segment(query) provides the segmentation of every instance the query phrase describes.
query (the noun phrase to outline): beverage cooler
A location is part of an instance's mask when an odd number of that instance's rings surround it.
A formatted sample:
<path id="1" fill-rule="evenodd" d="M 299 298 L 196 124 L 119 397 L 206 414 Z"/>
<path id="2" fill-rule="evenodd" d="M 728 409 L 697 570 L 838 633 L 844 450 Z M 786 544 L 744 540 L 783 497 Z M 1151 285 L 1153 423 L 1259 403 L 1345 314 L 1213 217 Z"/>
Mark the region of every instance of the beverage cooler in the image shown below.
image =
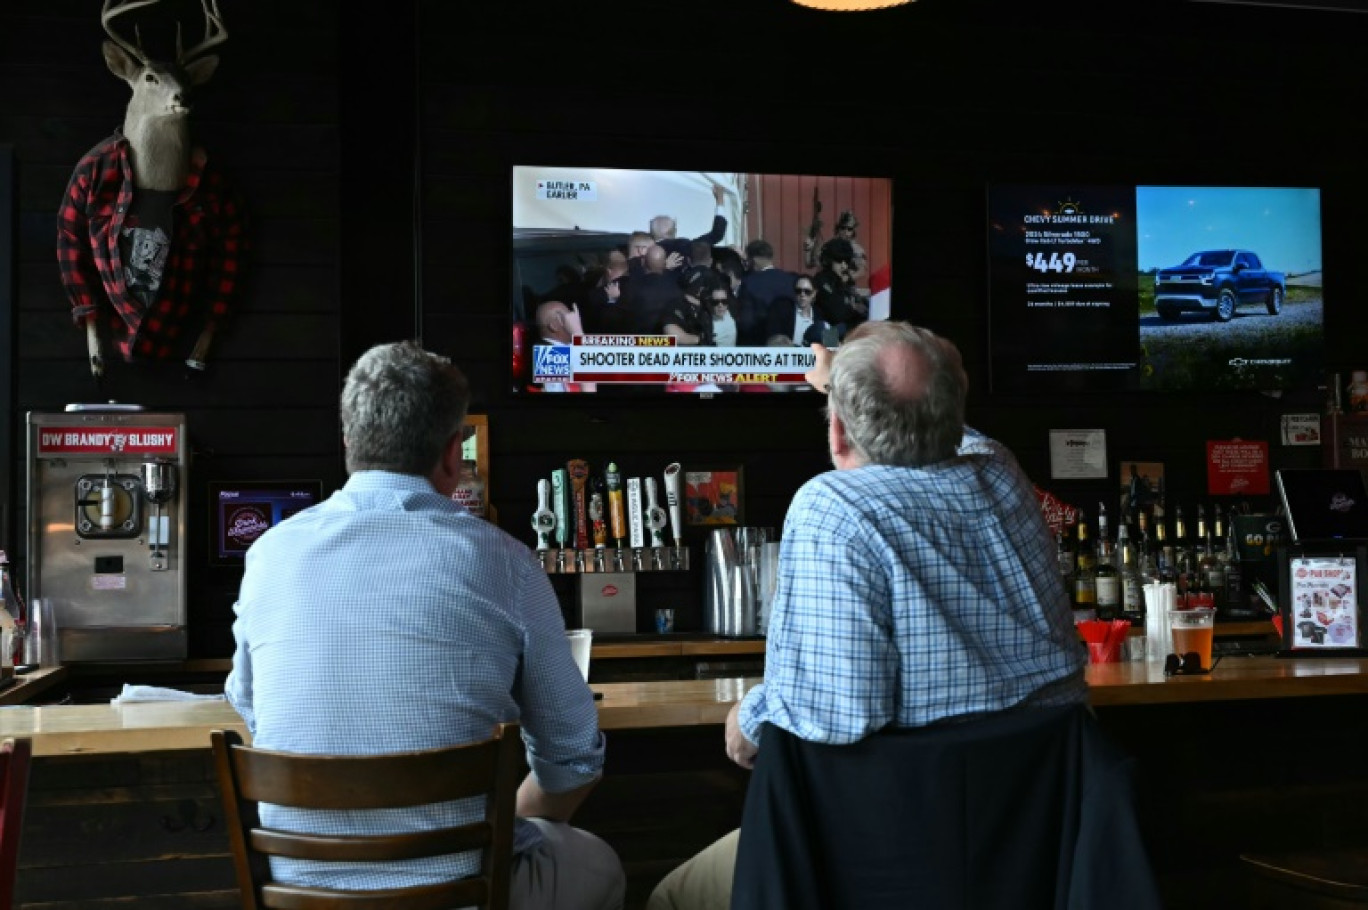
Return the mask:
<path id="1" fill-rule="evenodd" d="M 63 662 L 182 660 L 187 655 L 185 558 L 186 502 L 179 492 L 188 464 L 184 414 L 146 412 L 137 405 L 70 405 L 61 413 L 29 412 L 27 441 L 28 541 L 27 567 L 30 598 L 47 601 L 58 638 L 58 652 Z"/>

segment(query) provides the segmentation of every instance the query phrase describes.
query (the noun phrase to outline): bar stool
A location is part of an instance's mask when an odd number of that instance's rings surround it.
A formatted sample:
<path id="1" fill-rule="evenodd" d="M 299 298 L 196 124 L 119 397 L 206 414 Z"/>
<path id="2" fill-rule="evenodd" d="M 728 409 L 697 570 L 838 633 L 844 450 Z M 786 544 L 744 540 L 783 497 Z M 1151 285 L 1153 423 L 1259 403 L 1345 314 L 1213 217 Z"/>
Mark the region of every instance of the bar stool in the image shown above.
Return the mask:
<path id="1" fill-rule="evenodd" d="M 17 877 L 18 851 L 27 794 L 31 756 L 31 740 L 27 738 L 12 738 L 0 742 L 0 910 L 8 910 L 12 906 L 14 889 Z"/>
<path id="2" fill-rule="evenodd" d="M 340 908 L 399 910 L 474 906 L 500 910 L 508 908 L 516 793 L 520 782 L 522 749 L 519 724 L 501 724 L 493 738 L 469 745 L 384 755 L 348 756 L 291 754 L 247 747 L 235 731 L 210 733 L 243 910 L 261 907 L 297 910 L 336 910 Z M 349 836 L 304 834 L 261 827 L 257 808 L 260 802 L 301 808 L 339 810 L 409 807 L 482 796 L 487 797 L 484 818 L 459 827 L 382 835 Z M 271 856 L 334 862 L 379 862 L 456 854 L 473 850 L 482 851 L 479 874 L 445 883 L 372 891 L 304 887 L 273 881 L 268 861 Z"/>
<path id="3" fill-rule="evenodd" d="M 1248 906 L 1253 910 L 1351 910 L 1368 907 L 1368 848 L 1361 848 L 1274 854 L 1247 854 L 1240 857 L 1251 883 Z"/>

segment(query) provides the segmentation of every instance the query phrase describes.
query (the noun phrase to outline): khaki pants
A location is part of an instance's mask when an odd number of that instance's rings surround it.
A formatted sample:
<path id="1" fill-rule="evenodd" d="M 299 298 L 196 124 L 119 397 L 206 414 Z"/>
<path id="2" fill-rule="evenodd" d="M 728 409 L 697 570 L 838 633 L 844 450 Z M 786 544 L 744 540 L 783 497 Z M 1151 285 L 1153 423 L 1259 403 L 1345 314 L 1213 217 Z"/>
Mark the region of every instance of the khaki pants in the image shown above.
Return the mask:
<path id="1" fill-rule="evenodd" d="M 647 910 L 729 910 L 735 866 L 739 828 L 726 835 L 669 873 L 655 888 L 647 902 Z"/>
<path id="2" fill-rule="evenodd" d="M 594 835 L 566 824 L 534 818 L 529 820 L 539 828 L 543 841 L 536 848 L 514 855 L 510 889 L 511 910 L 621 910 L 625 897 L 625 876 L 619 859 L 611 847 Z"/>

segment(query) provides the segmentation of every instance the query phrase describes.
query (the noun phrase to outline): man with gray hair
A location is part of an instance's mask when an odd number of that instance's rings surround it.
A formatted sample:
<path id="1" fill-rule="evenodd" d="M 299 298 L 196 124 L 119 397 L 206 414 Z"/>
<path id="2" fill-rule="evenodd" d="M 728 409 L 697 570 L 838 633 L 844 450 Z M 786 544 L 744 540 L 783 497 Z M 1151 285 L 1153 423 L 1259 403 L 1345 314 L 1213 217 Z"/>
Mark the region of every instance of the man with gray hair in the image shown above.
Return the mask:
<path id="1" fill-rule="evenodd" d="M 234 625 L 236 650 L 224 693 L 245 720 L 256 747 L 309 754 L 363 754 L 419 750 L 486 740 L 501 722 L 521 722 L 531 772 L 518 789 L 511 907 L 527 910 L 614 910 L 624 903 L 624 878 L 620 861 L 605 842 L 567 823 L 601 775 L 605 751 L 593 698 L 571 656 L 558 603 L 547 577 L 525 546 L 449 498 L 461 474 L 463 427 L 470 394 L 466 378 L 449 360 L 407 341 L 377 346 L 361 356 L 347 376 L 340 405 L 349 481 L 324 502 L 297 514 L 265 533 L 248 551 Z M 478 871 L 478 854 L 377 864 L 273 860 L 273 873 L 284 882 L 365 891 L 460 878 Z M 345 834 L 447 827 L 479 818 L 483 810 L 460 802 L 398 810 L 324 813 L 264 805 L 260 813 L 266 827 Z"/>
<path id="2" fill-rule="evenodd" d="M 813 344 L 818 363 L 806 378 L 828 397 L 828 447 L 835 470 L 817 476 L 800 487 L 786 515 L 767 641 L 764 679 L 730 713 L 725 724 L 725 751 L 739 766 L 753 768 L 766 722 L 811 743 L 853 744 L 887 728 L 911 728 L 994 716 L 1007 710 L 1080 704 L 1087 700 L 1082 652 L 1055 561 L 1053 544 L 1030 483 L 1005 447 L 964 426 L 967 379 L 958 350 L 947 340 L 908 323 L 880 321 L 857 326 L 835 353 Z M 738 838 L 735 831 L 669 874 L 650 897 L 649 910 L 687 910 L 728 907 Z"/>
<path id="3" fill-rule="evenodd" d="M 726 192 L 722 186 L 715 184 L 710 188 L 716 205 L 709 232 L 691 240 L 677 237 L 678 227 L 677 219 L 671 215 L 657 215 L 650 220 L 649 227 L 652 240 L 664 249 L 669 260 L 668 268 L 672 271 L 679 267 L 688 265 L 693 242 L 701 242 L 714 246 L 721 243 L 726 234 L 728 222 L 722 213 Z"/>

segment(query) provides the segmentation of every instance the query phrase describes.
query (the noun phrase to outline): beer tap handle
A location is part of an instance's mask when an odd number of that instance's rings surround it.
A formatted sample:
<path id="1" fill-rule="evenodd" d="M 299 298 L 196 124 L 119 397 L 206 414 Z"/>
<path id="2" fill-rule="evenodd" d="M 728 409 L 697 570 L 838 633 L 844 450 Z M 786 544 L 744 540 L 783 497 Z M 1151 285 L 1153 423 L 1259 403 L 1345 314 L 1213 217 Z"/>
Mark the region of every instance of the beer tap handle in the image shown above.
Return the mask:
<path id="1" fill-rule="evenodd" d="M 554 513 L 550 507 L 550 482 L 544 478 L 539 480 L 537 485 L 538 495 L 538 507 L 532 517 L 531 524 L 537 535 L 536 549 L 544 554 L 551 546 L 551 534 L 557 525 Z"/>
<path id="2" fill-rule="evenodd" d="M 663 478 L 666 500 L 669 511 L 669 517 L 674 546 L 671 559 L 672 568 L 679 569 L 682 563 L 681 553 L 682 549 L 682 503 L 681 486 L 682 470 L 679 462 L 666 465 Z"/>
<path id="3" fill-rule="evenodd" d="M 646 512 L 646 524 L 650 534 L 650 546 L 655 547 L 661 547 L 665 545 L 664 530 L 667 518 L 665 510 L 659 506 L 657 495 L 657 484 L 654 476 L 649 476 L 644 480 L 647 503 Z"/>
<path id="4" fill-rule="evenodd" d="M 625 511 L 621 476 L 615 463 L 610 462 L 605 473 L 605 483 L 607 494 L 611 535 L 614 539 L 616 548 L 620 551 L 625 545 L 627 533 L 627 524 Z"/>
<path id="5" fill-rule="evenodd" d="M 588 513 L 591 524 L 593 544 L 596 549 L 603 550 L 606 546 L 607 533 L 606 528 L 603 497 L 601 493 L 595 492 L 591 494 Z"/>
<path id="6" fill-rule="evenodd" d="M 571 511 L 568 472 L 564 469 L 556 469 L 552 474 L 553 507 L 557 545 L 562 551 L 566 548 L 570 540 L 571 528 Z"/>
<path id="7" fill-rule="evenodd" d="M 681 466 L 678 462 L 669 464 L 665 469 L 663 479 L 672 535 L 677 549 L 681 546 L 682 538 L 682 525 Z"/>

